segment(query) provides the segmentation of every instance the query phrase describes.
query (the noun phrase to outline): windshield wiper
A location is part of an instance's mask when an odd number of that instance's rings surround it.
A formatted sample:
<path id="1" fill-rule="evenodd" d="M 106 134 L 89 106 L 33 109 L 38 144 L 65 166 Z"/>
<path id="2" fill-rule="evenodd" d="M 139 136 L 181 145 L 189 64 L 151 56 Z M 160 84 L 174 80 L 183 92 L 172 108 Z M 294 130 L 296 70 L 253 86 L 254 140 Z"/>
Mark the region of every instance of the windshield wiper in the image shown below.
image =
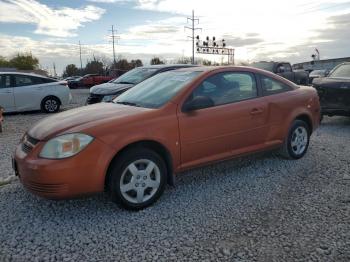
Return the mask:
<path id="1" fill-rule="evenodd" d="M 126 105 L 139 107 L 139 105 L 135 103 L 126 101 L 118 101 L 114 103 Z"/>
<path id="2" fill-rule="evenodd" d="M 118 82 L 115 83 L 119 84 L 133 84 L 135 83 L 125 81 L 122 81 Z"/>

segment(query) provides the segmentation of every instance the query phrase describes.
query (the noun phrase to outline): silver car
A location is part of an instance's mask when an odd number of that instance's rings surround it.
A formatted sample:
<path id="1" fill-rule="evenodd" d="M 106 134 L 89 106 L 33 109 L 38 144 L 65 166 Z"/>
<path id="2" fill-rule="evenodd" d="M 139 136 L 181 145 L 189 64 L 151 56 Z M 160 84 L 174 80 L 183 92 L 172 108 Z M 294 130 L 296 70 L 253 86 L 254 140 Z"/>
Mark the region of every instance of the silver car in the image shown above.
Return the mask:
<path id="1" fill-rule="evenodd" d="M 69 104 L 72 98 L 70 91 L 65 81 L 60 81 L 39 75 L 16 72 L 0 72 L 0 105 L 4 108 L 5 112 L 19 112 L 37 110 L 41 110 L 47 113 L 54 113 L 59 111 L 60 107 Z"/>

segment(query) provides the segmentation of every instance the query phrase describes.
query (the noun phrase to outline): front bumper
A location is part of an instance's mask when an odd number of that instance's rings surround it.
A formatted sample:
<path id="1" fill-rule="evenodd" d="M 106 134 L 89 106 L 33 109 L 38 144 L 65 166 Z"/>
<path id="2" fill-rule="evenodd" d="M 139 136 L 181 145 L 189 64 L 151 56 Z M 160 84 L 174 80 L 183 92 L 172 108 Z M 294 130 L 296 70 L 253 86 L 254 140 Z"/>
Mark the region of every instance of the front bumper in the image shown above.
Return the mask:
<path id="1" fill-rule="evenodd" d="M 92 93 L 90 93 L 89 97 L 87 99 L 86 104 L 93 104 L 102 102 L 102 100 L 105 95 L 96 94 Z"/>
<path id="2" fill-rule="evenodd" d="M 65 159 L 55 160 L 39 158 L 38 156 L 45 142 L 40 142 L 29 152 L 20 144 L 16 149 L 13 160 L 13 167 L 21 182 L 27 190 L 34 194 L 45 198 L 54 199 L 64 199 L 71 198 L 104 191 L 105 176 L 109 163 L 113 156 L 113 151 L 106 145 L 96 138 L 91 144 L 75 156 Z"/>

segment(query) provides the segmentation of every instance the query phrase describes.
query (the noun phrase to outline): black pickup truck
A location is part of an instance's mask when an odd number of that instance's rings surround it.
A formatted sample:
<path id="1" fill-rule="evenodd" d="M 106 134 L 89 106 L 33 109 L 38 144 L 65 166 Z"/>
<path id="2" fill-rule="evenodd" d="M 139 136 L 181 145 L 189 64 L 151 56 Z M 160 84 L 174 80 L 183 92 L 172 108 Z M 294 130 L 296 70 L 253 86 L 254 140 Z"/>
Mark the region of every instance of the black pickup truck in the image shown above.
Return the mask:
<path id="1" fill-rule="evenodd" d="M 263 61 L 259 62 L 256 62 L 251 64 L 251 66 L 257 68 L 269 71 L 281 76 L 297 84 L 302 85 L 309 85 L 309 76 L 308 72 L 302 70 L 298 71 L 293 71 L 291 64 L 287 62 L 277 62 L 271 61 L 269 62 Z"/>

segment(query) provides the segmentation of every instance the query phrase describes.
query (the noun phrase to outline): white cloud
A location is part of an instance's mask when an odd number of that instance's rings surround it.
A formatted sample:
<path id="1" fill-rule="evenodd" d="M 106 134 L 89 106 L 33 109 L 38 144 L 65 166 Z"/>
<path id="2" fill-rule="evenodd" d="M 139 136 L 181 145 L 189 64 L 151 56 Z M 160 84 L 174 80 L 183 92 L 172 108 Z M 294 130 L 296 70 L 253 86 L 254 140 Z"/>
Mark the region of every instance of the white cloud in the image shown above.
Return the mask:
<path id="1" fill-rule="evenodd" d="M 90 5 L 77 9 L 66 7 L 62 7 L 54 9 L 49 7 L 34 0 L 2 0 L 0 3 L 0 22 L 7 23 L 27 23 L 36 25 L 35 33 L 45 35 L 60 37 L 70 37 L 76 35 L 75 30 L 84 25 L 83 23 L 94 21 L 100 19 L 100 18 L 106 10 Z"/>
<path id="2" fill-rule="evenodd" d="M 236 53 L 239 58 L 244 59 L 253 59 L 261 53 L 272 52 L 278 50 L 277 56 L 290 55 L 283 51 L 295 46 L 301 45 L 319 37 L 319 29 L 332 29 L 328 23 L 327 18 L 333 15 L 338 15 L 350 12 L 350 4 L 348 0 L 321 0 L 315 1 L 295 0 L 291 2 L 276 0 L 266 0 L 262 1 L 250 0 L 241 1 L 223 0 L 217 0 L 213 2 L 209 2 L 200 0 L 188 0 L 184 1 L 174 0 L 138 0 L 136 8 L 143 10 L 149 10 L 190 16 L 192 9 L 195 9 L 195 14 L 200 16 L 200 23 L 197 27 L 203 27 L 203 33 L 197 32 L 203 38 L 207 36 L 215 36 L 218 38 L 224 37 L 239 40 L 248 40 L 248 35 L 253 33 L 258 41 L 252 46 L 248 45 L 245 41 L 231 41 L 232 47 L 236 48 Z M 293 52 L 293 56 L 297 55 Z"/>

